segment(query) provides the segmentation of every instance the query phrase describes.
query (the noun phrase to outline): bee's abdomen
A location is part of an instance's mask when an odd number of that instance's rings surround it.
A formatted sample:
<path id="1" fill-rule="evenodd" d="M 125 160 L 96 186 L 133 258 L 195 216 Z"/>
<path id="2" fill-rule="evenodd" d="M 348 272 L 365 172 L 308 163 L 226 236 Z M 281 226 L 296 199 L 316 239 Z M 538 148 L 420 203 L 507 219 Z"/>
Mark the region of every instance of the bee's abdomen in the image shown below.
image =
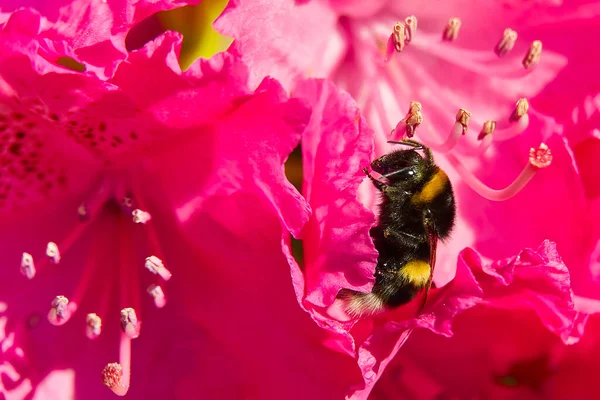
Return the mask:
<path id="1" fill-rule="evenodd" d="M 430 267 L 428 262 L 420 259 L 410 259 L 400 265 L 381 264 L 377 266 L 376 281 L 372 291 L 382 302 L 386 306 L 391 308 L 396 307 L 409 302 L 416 296 L 416 294 L 426 286 L 430 275 Z"/>

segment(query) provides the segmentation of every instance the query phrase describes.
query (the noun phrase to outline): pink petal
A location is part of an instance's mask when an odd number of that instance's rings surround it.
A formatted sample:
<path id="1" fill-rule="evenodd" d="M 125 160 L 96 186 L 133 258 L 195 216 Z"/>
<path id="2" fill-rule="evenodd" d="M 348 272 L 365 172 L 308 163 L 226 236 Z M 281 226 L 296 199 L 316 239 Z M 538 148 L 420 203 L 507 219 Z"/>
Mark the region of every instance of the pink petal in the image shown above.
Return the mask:
<path id="1" fill-rule="evenodd" d="M 295 5 L 293 0 L 254 0 L 241 2 L 236 0 L 229 3 L 223 14 L 214 24 L 218 32 L 236 39 L 243 60 L 250 68 L 250 86 L 254 87 L 260 83 L 265 76 L 271 76 L 277 79 L 288 91 L 292 90 L 296 83 L 305 76 L 323 77 L 328 75 L 336 65 L 344 49 L 344 44 L 340 33 L 336 27 L 336 15 L 326 4 L 315 1 L 300 5 Z M 273 24 L 264 24 L 265 19 L 275 22 Z M 327 53 L 327 57 L 321 56 Z"/>
<path id="2" fill-rule="evenodd" d="M 313 114 L 302 139 L 304 184 L 305 196 L 313 210 L 313 215 L 303 233 L 307 271 L 306 301 L 313 307 L 327 307 L 332 304 L 339 290 L 344 287 L 359 290 L 369 290 L 372 285 L 376 254 L 372 241 L 368 233 L 374 222 L 374 215 L 362 206 L 356 196 L 358 185 L 366 178 L 361 169 L 368 166 L 372 158 L 372 131 L 367 126 L 351 97 L 340 91 L 328 81 L 309 80 L 302 83 L 294 94 L 313 105 Z"/>

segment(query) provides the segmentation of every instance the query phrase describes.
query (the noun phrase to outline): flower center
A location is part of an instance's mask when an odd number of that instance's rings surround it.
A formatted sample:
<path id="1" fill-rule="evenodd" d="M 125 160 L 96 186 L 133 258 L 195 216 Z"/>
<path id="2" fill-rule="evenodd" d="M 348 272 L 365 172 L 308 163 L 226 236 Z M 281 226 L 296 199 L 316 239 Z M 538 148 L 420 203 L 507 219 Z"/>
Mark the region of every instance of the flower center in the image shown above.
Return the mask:
<path id="1" fill-rule="evenodd" d="M 491 200 L 501 201 L 516 195 L 539 170 L 550 165 L 552 158 L 550 149 L 543 143 L 536 149 L 531 149 L 529 160 L 521 174 L 506 188 L 498 190 L 487 187 L 470 172 L 452 152 L 455 147 L 467 133 L 470 124 L 478 133 L 478 145 L 468 151 L 475 156 L 482 156 L 493 143 L 515 138 L 529 126 L 529 104 L 527 99 L 518 99 L 511 114 L 499 120 L 486 120 L 462 107 L 458 107 L 455 122 L 446 138 L 440 141 L 433 140 L 439 131 L 427 117 L 419 96 L 428 89 L 433 93 L 448 93 L 447 88 L 436 85 L 436 79 L 410 59 L 404 57 L 417 57 L 413 53 L 407 54 L 409 44 L 451 63 L 469 65 L 469 69 L 476 73 L 490 72 L 478 64 L 479 59 L 495 62 L 513 49 L 519 34 L 508 27 L 495 47 L 490 46 L 490 52 L 494 51 L 498 57 L 484 56 L 474 52 L 454 48 L 461 25 L 460 18 L 451 18 L 443 29 L 441 38 L 436 38 L 426 32 L 416 31 L 417 17 L 411 16 L 393 24 L 391 31 L 383 29 L 381 23 L 370 26 L 360 25 L 358 40 L 364 43 L 365 31 L 369 32 L 376 47 L 387 36 L 387 47 L 384 63 L 376 62 L 380 71 L 363 70 L 367 75 L 368 88 L 363 87 L 358 97 L 359 107 L 365 112 L 375 116 L 384 132 L 390 132 L 393 140 L 411 138 L 416 135 L 419 141 L 433 150 L 445 154 L 450 162 L 468 185 L 480 195 Z M 388 88 L 401 103 L 409 103 L 400 97 L 406 93 L 413 93 L 406 116 L 397 123 L 390 118 L 389 105 L 385 104 L 382 92 Z M 541 41 L 533 41 L 522 63 L 524 69 L 517 64 L 513 67 L 517 76 L 531 73 L 534 65 L 540 61 L 542 46 Z M 436 114 L 445 117 L 448 113 L 447 107 L 434 95 L 427 95 L 428 106 L 433 106 Z M 457 54 L 466 59 L 457 60 L 452 58 L 452 54 Z M 374 85 L 372 81 L 383 82 L 388 85 Z M 468 64 L 466 57 L 474 57 L 473 62 Z M 372 53 L 379 55 L 379 49 Z"/>
<path id="2" fill-rule="evenodd" d="M 77 245 L 81 237 L 97 223 L 103 213 L 117 214 L 120 221 L 123 215 L 128 220 L 130 228 L 119 226 L 121 232 L 135 229 L 135 224 L 141 225 L 146 236 L 148 248 L 152 253 L 160 255 L 161 251 L 150 213 L 144 209 L 139 190 L 134 184 L 115 177 L 121 175 L 115 174 L 103 179 L 101 183 L 82 205 L 72 211 L 80 216 L 77 226 L 58 242 L 48 242 L 44 254 L 35 266 L 36 248 L 22 254 L 21 270 L 26 279 L 34 279 L 36 275 L 47 273 L 59 273 L 54 266 L 71 260 L 70 254 Z M 140 335 L 141 323 L 137 313 L 141 308 L 139 296 L 131 292 L 140 291 L 138 273 L 130 273 L 131 263 L 129 259 L 132 255 L 121 258 L 119 284 L 120 302 L 126 306 L 120 312 L 120 327 L 123 333 L 121 337 L 119 349 L 119 363 L 108 363 L 101 374 L 105 385 L 118 395 L 125 395 L 129 387 L 129 380 L 131 360 L 131 341 Z M 56 326 L 64 326 L 76 312 L 93 285 L 98 263 L 93 260 L 85 266 L 75 289 L 68 297 L 62 294 L 57 295 L 51 302 L 47 321 Z M 171 273 L 166 267 L 162 259 L 155 255 L 151 254 L 139 259 L 138 271 L 142 271 L 144 267 L 156 277 L 146 291 L 153 299 L 157 309 L 166 305 L 166 297 L 159 281 L 168 281 L 171 277 Z M 102 331 L 102 318 L 106 316 L 106 310 L 99 309 L 87 314 L 85 327 L 81 327 L 88 339 L 94 340 L 99 337 Z M 121 246 L 118 251 L 122 255 L 132 251 L 126 240 L 133 232 L 127 232 L 120 241 Z M 112 330 L 118 327 L 107 327 Z"/>

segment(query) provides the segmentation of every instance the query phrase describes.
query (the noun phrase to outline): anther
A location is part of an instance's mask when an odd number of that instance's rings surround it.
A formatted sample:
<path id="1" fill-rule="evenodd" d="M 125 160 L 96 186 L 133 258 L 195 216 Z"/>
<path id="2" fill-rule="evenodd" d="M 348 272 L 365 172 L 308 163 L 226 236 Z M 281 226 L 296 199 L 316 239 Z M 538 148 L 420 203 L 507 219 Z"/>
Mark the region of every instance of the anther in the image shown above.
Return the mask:
<path id="1" fill-rule="evenodd" d="M 507 27 L 504 31 L 503 36 L 497 45 L 495 49 L 495 53 L 496 53 L 498 57 L 502 57 L 512 50 L 515 44 L 518 37 L 517 32 Z"/>
<path id="2" fill-rule="evenodd" d="M 529 162 L 515 181 L 505 188 L 500 190 L 496 190 L 488 187 L 475 177 L 471 172 L 467 170 L 453 154 L 448 154 L 447 158 L 463 179 L 464 182 L 480 195 L 485 198 L 494 201 L 503 201 L 511 198 L 521 191 L 540 169 L 548 167 L 552 161 L 552 155 L 548 146 L 543 143 L 537 148 L 531 148 L 529 152 Z"/>
<path id="3" fill-rule="evenodd" d="M 138 337 L 140 332 L 140 323 L 137 318 L 134 308 L 125 308 L 121 310 L 121 320 L 120 318 L 122 332 L 123 331 L 130 339 L 134 339 Z"/>
<path id="4" fill-rule="evenodd" d="M 405 118 L 400 121 L 396 126 L 395 131 L 405 128 L 407 137 L 411 139 L 414 135 L 416 127 L 420 125 L 423 121 L 423 116 L 421 112 L 422 107 L 420 103 L 415 101 L 411 101 L 409 110 Z"/>
<path id="5" fill-rule="evenodd" d="M 392 41 L 397 52 L 402 52 L 404 48 L 406 39 L 405 25 L 399 22 L 394 25 L 392 35 Z"/>
<path id="6" fill-rule="evenodd" d="M 101 334 L 102 322 L 101 318 L 97 314 L 93 313 L 89 313 L 86 317 L 86 336 L 92 340 L 97 338 Z"/>
<path id="7" fill-rule="evenodd" d="M 538 63 L 541 57 L 542 51 L 542 43 L 539 39 L 532 42 L 529 50 L 524 59 L 522 63 L 525 69 L 527 69 L 534 65 Z"/>
<path id="8" fill-rule="evenodd" d="M 405 18 L 405 40 L 406 44 L 410 43 L 416 33 L 417 27 L 417 19 L 414 15 Z"/>
<path id="9" fill-rule="evenodd" d="M 34 278 L 36 274 L 36 270 L 33 258 L 31 254 L 25 252 L 22 254 L 21 265 L 21 273 L 30 280 Z"/>
<path id="10" fill-rule="evenodd" d="M 443 33 L 443 40 L 449 41 L 453 41 L 457 39 L 458 35 L 461 25 L 461 20 L 458 18 L 450 18 L 450 19 Z"/>
<path id="11" fill-rule="evenodd" d="M 479 135 L 478 136 L 478 140 L 482 140 L 487 136 L 491 134 L 495 131 L 496 127 L 496 121 L 489 121 L 489 120 L 484 122 L 482 129 Z"/>
<path id="12" fill-rule="evenodd" d="M 68 321 L 74 310 L 74 305 L 70 304 L 68 299 L 64 296 L 59 295 L 54 298 L 51 304 L 51 308 L 48 314 L 48 321 L 52 324 L 56 326 L 62 325 Z"/>
<path id="13" fill-rule="evenodd" d="M 166 298 L 162 289 L 160 286 L 153 284 L 153 285 L 149 286 L 147 290 L 148 293 L 153 297 L 155 305 L 157 308 L 161 308 L 165 306 L 166 304 Z"/>
<path id="14" fill-rule="evenodd" d="M 170 279 L 172 275 L 168 269 L 166 269 L 161 259 L 153 255 L 146 258 L 145 266 L 149 271 L 162 277 L 166 281 Z"/>
<path id="15" fill-rule="evenodd" d="M 148 212 L 138 209 L 136 209 L 132 211 L 133 222 L 138 223 L 144 224 L 151 220 L 151 216 Z"/>
<path id="16" fill-rule="evenodd" d="M 515 108 L 509 119 L 509 121 L 514 122 L 512 121 L 517 121 L 522 117 L 526 115 L 529 109 L 528 99 L 522 98 L 516 102 Z"/>
<path id="17" fill-rule="evenodd" d="M 465 135 L 467 131 L 470 118 L 472 114 L 468 111 L 464 109 L 460 108 L 456 116 L 456 122 L 460 124 L 462 127 L 462 134 Z"/>
<path id="18" fill-rule="evenodd" d="M 47 257 L 49 258 L 51 262 L 57 264 L 60 262 L 61 258 L 60 252 L 57 245 L 53 242 L 49 242 L 47 245 L 46 252 Z"/>

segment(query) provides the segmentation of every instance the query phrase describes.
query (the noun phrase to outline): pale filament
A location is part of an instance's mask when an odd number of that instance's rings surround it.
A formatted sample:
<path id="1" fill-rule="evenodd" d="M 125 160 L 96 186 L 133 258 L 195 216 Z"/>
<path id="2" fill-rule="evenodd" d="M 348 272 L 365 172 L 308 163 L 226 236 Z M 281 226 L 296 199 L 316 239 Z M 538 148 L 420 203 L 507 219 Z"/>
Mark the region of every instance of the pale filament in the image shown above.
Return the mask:
<path id="1" fill-rule="evenodd" d="M 499 190 L 493 189 L 484 184 L 469 171 L 462 164 L 453 154 L 448 154 L 447 158 L 460 175 L 464 182 L 476 192 L 483 197 L 489 200 L 496 201 L 504 201 L 509 199 L 521 191 L 533 177 L 539 169 L 545 168 L 551 164 L 552 158 L 550 149 L 543 143 L 536 149 L 530 149 L 529 160 L 528 164 L 517 178 L 510 185 L 503 189 Z"/>
<path id="2" fill-rule="evenodd" d="M 463 126 L 457 120 L 454 124 L 449 134 L 444 142 L 440 144 L 430 142 L 423 137 L 419 139 L 421 141 L 427 146 L 431 148 L 432 150 L 443 153 L 447 153 L 453 149 L 459 141 L 463 134 Z M 431 127 L 428 125 L 424 125 L 429 134 L 428 136 L 434 136 Z"/>
<path id="3" fill-rule="evenodd" d="M 103 371 L 102 376 L 104 384 L 108 387 L 117 395 L 122 396 L 126 395 L 130 386 L 131 358 L 131 339 L 126 333 L 121 334 L 119 353 L 119 363 L 111 363 L 106 366 Z"/>

